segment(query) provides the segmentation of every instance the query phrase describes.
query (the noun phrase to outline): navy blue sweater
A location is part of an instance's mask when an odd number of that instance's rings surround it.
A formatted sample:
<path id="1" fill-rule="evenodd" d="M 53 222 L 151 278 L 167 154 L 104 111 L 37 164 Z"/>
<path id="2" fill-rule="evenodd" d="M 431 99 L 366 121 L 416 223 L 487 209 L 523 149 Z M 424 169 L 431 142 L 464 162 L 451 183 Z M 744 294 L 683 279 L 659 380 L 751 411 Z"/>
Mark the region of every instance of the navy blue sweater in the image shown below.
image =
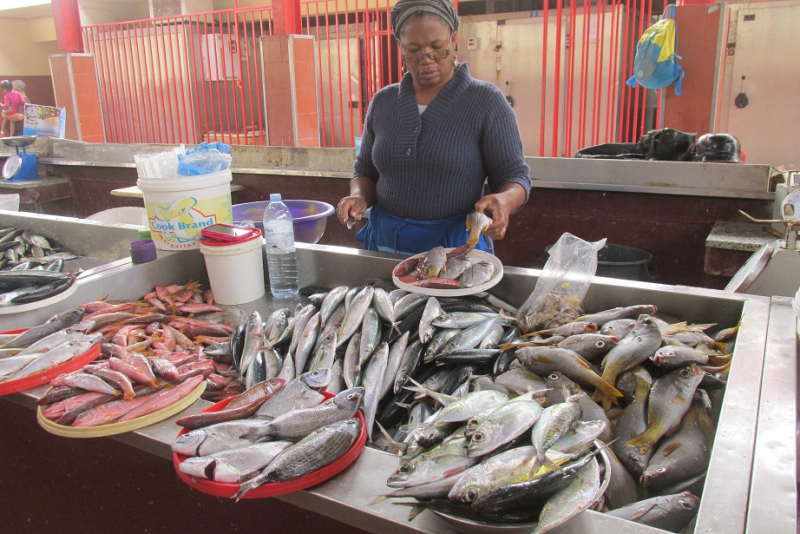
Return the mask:
<path id="1" fill-rule="evenodd" d="M 384 208 L 401 217 L 419 220 L 439 220 L 474 211 L 474 205 L 483 195 L 484 182 L 488 181 L 490 192 L 498 192 L 503 185 L 518 183 L 526 190 L 526 202 L 531 185 L 528 165 L 524 162 L 524 154 L 515 115 L 501 91 L 489 83 L 472 79 L 465 64 L 461 64 L 449 81 L 420 116 L 411 78 L 408 72 L 400 82 L 383 88 L 375 94 L 366 115 L 361 147 L 354 166 L 354 177 L 363 176 L 376 182 L 377 201 Z"/>

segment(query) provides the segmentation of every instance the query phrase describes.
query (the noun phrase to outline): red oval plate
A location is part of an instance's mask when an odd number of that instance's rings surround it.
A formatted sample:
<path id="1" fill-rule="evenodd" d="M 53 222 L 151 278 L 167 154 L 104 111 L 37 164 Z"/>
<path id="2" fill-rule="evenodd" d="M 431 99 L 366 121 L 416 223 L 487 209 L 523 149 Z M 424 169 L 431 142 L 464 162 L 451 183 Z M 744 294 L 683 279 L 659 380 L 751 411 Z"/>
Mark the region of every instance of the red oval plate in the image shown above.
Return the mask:
<path id="1" fill-rule="evenodd" d="M 86 365 L 97 358 L 100 354 L 100 343 L 98 343 L 84 353 L 64 363 L 49 369 L 21 379 L 7 382 L 0 382 L 0 396 L 15 393 L 36 387 L 48 383 L 60 374 L 78 371 Z M 24 329 L 12 330 L 1 333 L 3 334 L 19 334 L 29 329 Z"/>
<path id="2" fill-rule="evenodd" d="M 243 496 L 244 499 L 265 498 L 292 493 L 312 487 L 337 475 L 355 461 L 364 448 L 366 441 L 366 429 L 362 413 L 357 411 L 356 416 L 361 424 L 361 430 L 353 445 L 339 458 L 326 466 L 303 477 L 294 480 L 283 482 L 276 482 L 264 484 L 250 491 Z M 188 457 L 184 455 L 173 453 L 173 465 L 178 476 L 192 488 L 217 497 L 233 498 L 240 488 L 239 484 L 231 484 L 221 483 L 188 475 L 179 470 L 179 464 Z M 230 397 L 207 408 L 202 412 L 214 412 L 222 410 L 236 397 Z M 332 398 L 336 395 L 325 392 L 326 398 Z M 185 434 L 188 430 L 182 429 L 177 436 Z"/>

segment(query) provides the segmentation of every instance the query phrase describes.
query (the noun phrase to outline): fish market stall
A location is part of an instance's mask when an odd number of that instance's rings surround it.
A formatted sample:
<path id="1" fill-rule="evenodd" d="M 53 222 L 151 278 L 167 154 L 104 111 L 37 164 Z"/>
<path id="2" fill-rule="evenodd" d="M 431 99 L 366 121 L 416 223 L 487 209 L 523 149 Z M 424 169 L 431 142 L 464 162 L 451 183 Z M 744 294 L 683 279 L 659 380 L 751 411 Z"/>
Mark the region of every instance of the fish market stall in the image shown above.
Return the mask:
<path id="1" fill-rule="evenodd" d="M 644 303 L 652 304 L 665 313 L 694 323 L 718 323 L 729 327 L 741 321 L 723 402 L 718 412 L 717 428 L 695 532 L 745 532 L 756 435 L 756 426 L 761 393 L 770 306 L 769 299 L 702 289 L 595 278 L 584 299 L 584 308 L 591 311 Z M 386 481 L 397 467 L 397 458 L 391 454 L 366 447 L 351 466 L 337 476 L 308 490 L 278 497 L 283 501 L 369 532 L 455 532 L 452 528 L 430 513 L 423 513 L 411 522 L 407 520 L 408 509 L 385 501 L 372 505 L 368 504 L 376 497 L 387 492 Z M 73 296 L 49 310 L 50 314 L 106 296 L 113 298 L 139 298 L 150 291 L 154 284 L 184 283 L 190 280 L 206 283 L 203 259 L 197 250 L 164 255 L 154 262 L 135 266 L 125 262 L 108 269 L 89 283 L 81 284 Z M 297 244 L 301 286 L 312 285 L 330 288 L 341 285 L 357 286 L 374 277 L 389 278 L 398 261 L 394 256 L 346 248 Z M 114 438 L 165 459 L 172 459 L 170 447 L 179 430 L 174 418 Z M 642 533 L 663 531 L 587 510 L 558 529 L 560 533 L 591 533 L 598 532 Z M 534 288 L 540 271 L 504 266 L 504 276 L 491 291 L 492 295 L 518 307 Z M 247 313 L 257 309 L 263 316 L 294 302 L 277 301 L 268 296 L 240 308 Z M 32 409 L 46 389 L 42 387 L 6 397 L 10 401 Z M 211 404 L 206 401 L 198 401 L 180 415 L 198 413 Z M 192 499 L 195 494 L 185 487 L 187 493 L 173 496 L 178 500 Z M 8 319 L 0 317 L 0 327 L 10 328 Z M 162 462 L 164 470 L 172 470 L 168 463 Z"/>

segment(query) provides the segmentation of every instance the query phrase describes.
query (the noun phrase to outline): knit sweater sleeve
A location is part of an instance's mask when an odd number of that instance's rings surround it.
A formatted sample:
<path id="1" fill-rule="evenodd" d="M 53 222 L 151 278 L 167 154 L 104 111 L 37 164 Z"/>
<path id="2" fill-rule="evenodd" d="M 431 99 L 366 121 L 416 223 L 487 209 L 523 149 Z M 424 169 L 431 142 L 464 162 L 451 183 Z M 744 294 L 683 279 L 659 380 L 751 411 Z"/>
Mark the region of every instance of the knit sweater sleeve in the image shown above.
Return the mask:
<path id="1" fill-rule="evenodd" d="M 372 151 L 375 140 L 375 133 L 373 124 L 376 102 L 380 97 L 378 92 L 373 98 L 368 107 L 367 113 L 365 118 L 360 149 L 357 154 L 356 160 L 354 164 L 354 169 L 353 178 L 362 176 L 368 178 L 374 182 L 378 182 L 379 174 L 372 157 Z"/>
<path id="2" fill-rule="evenodd" d="M 503 95 L 495 86 L 486 87 L 487 95 L 480 144 L 490 191 L 496 193 L 504 186 L 511 183 L 516 183 L 523 187 L 526 195 L 525 202 L 527 202 L 531 188 L 530 169 L 525 161 L 523 147 L 515 114 Z"/>

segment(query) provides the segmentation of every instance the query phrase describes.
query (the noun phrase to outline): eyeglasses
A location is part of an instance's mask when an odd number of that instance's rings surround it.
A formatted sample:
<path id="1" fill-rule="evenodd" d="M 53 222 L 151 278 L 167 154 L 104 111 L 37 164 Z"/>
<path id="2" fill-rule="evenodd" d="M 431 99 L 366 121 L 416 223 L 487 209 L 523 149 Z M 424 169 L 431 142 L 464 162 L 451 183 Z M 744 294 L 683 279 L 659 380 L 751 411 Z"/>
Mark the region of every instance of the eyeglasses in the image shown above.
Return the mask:
<path id="1" fill-rule="evenodd" d="M 417 62 L 421 63 L 423 58 L 426 58 L 433 61 L 438 61 L 446 58 L 449 56 L 451 49 L 446 49 L 444 50 L 437 50 L 432 52 L 424 53 L 410 53 L 401 55 L 406 62 L 418 61 Z"/>

